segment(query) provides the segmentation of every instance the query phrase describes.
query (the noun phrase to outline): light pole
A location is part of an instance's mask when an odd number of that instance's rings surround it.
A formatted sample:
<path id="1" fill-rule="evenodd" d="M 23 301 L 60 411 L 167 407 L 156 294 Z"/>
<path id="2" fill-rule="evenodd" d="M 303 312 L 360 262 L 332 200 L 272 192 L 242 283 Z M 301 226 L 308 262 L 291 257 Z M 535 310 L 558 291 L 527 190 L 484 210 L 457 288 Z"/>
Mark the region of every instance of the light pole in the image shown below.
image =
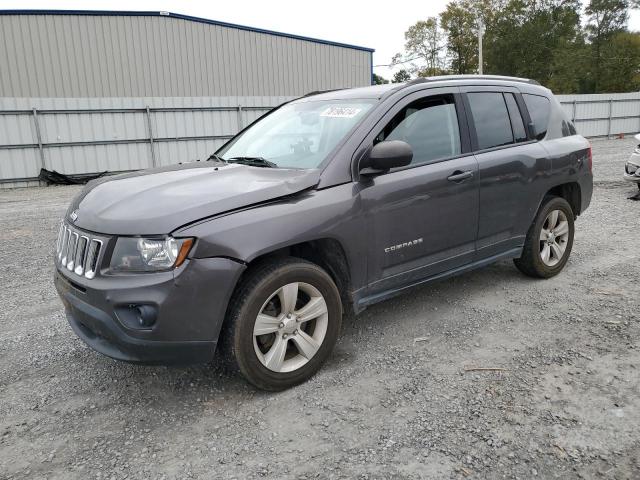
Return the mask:
<path id="1" fill-rule="evenodd" d="M 482 43 L 484 30 L 484 26 L 482 18 L 478 18 L 478 71 L 479 75 L 483 75 L 483 48 Z"/>

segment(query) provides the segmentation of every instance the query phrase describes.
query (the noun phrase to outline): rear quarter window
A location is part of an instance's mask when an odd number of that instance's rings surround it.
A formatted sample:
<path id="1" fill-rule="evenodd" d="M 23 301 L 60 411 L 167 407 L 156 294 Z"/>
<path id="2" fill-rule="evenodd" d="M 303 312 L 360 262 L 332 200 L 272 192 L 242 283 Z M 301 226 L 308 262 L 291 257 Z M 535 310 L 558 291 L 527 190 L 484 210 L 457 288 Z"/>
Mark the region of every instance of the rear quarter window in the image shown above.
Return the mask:
<path id="1" fill-rule="evenodd" d="M 523 94 L 522 96 L 524 100 L 532 122 L 534 127 L 534 135 L 537 140 L 542 140 L 546 135 L 548 127 L 551 106 L 549 99 L 543 96 L 528 94 Z"/>

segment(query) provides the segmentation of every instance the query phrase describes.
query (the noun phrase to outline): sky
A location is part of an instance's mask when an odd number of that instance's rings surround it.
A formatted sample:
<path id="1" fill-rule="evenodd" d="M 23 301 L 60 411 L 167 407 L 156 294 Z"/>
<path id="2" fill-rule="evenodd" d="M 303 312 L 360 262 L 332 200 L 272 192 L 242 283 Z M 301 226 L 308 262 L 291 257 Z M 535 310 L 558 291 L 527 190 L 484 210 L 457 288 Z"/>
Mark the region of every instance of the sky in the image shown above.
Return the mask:
<path id="1" fill-rule="evenodd" d="M 375 73 L 389 79 L 399 67 L 392 69 L 383 65 L 389 64 L 393 55 L 403 50 L 405 30 L 418 20 L 437 15 L 444 9 L 449 0 L 444 0 L 377 2 L 357 0 L 323 0 L 315 3 L 316 7 L 303 0 L 241 0 L 231 1 L 183 0 L 179 1 L 155 0 L 0 0 L 0 9 L 38 9 L 135 10 L 166 11 L 311 37 L 367 47 L 375 49 L 373 60 Z M 640 30 L 640 11 L 631 11 L 629 26 L 631 30 Z"/>

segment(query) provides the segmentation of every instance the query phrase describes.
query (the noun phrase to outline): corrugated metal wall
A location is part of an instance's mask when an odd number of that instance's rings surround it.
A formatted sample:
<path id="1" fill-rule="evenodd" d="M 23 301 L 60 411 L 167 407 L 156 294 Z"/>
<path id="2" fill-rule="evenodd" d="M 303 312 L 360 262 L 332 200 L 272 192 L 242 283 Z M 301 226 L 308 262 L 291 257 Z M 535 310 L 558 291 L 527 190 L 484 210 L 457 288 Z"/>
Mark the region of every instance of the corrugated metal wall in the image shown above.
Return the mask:
<path id="1" fill-rule="evenodd" d="M 0 11 L 0 97 L 160 97 L 297 96 L 316 90 L 371 85 L 372 50 L 253 29 L 172 14 L 162 15 L 156 12 L 122 12 L 118 14 L 81 12 L 77 14 L 10 14 Z"/>
<path id="2" fill-rule="evenodd" d="M 175 97 L 171 98 L 86 98 L 14 99 L 0 98 L 0 187 L 27 186 L 38 176 L 41 167 L 67 174 L 95 173 L 105 171 L 126 171 L 205 159 L 239 130 L 272 108 L 290 99 L 290 97 L 213 97 L 201 98 Z"/>
<path id="3" fill-rule="evenodd" d="M 632 92 L 630 93 L 578 95 L 558 95 L 557 97 L 569 118 L 573 120 L 578 132 L 586 137 L 608 136 L 640 132 L 640 92 Z"/>

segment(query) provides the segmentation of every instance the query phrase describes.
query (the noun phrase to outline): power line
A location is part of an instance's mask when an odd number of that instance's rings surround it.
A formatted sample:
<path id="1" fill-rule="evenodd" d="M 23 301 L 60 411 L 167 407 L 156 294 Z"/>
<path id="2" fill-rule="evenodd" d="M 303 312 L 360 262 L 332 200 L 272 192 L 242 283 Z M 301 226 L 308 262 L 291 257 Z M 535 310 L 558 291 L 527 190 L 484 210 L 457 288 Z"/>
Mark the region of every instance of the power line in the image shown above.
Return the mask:
<path id="1" fill-rule="evenodd" d="M 422 58 L 423 57 L 419 55 L 408 59 L 401 62 L 394 62 L 389 64 L 385 64 L 373 65 L 374 69 L 376 67 L 390 67 L 398 65 L 401 65 L 417 59 Z"/>

